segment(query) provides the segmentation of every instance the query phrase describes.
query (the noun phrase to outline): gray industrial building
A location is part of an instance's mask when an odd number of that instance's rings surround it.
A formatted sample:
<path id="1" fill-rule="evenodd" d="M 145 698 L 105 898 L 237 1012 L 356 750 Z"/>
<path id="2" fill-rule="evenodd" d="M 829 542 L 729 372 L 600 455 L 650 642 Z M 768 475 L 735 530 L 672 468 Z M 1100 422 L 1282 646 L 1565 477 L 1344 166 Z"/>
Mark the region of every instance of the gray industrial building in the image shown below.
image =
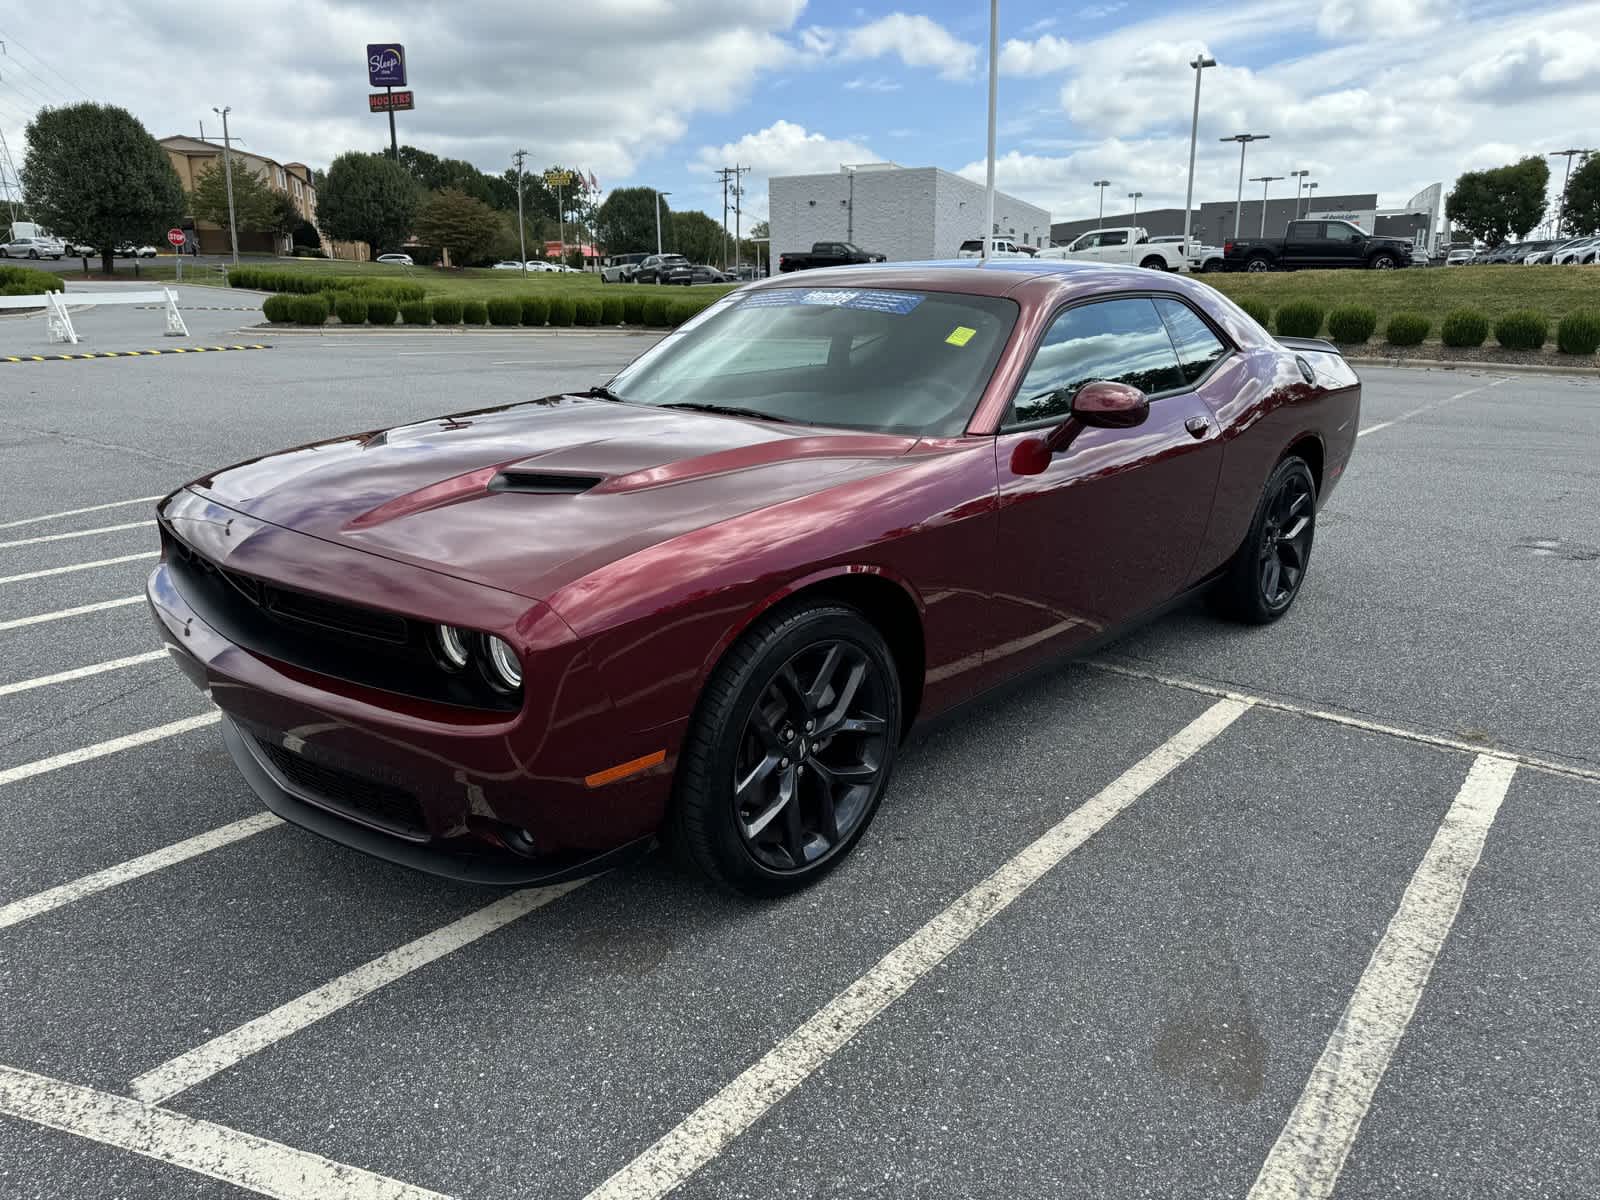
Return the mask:
<path id="1" fill-rule="evenodd" d="M 938 168 L 906 168 L 890 162 L 845 166 L 833 173 L 773 177 L 768 180 L 770 248 L 774 262 L 783 253 L 808 250 L 814 242 L 844 240 L 896 262 L 953 258 L 963 242 L 983 235 L 985 196 L 983 185 Z M 1049 212 L 998 191 L 995 196 L 994 235 L 1028 246 L 1048 246 L 1051 230 Z"/>

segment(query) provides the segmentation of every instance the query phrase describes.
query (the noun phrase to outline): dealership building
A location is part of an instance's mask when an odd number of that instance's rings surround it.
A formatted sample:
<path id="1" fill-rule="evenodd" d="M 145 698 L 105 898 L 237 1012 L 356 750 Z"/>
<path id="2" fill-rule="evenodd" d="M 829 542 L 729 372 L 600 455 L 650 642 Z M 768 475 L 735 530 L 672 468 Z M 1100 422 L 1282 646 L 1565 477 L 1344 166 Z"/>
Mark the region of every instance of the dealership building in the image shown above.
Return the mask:
<path id="1" fill-rule="evenodd" d="M 770 249 L 774 262 L 780 254 L 809 250 L 814 241 L 848 241 L 869 252 L 884 254 L 890 262 L 953 258 L 963 242 L 984 235 L 985 195 L 984 185 L 935 167 L 903 167 L 893 163 L 841 165 L 839 172 L 773 177 L 768 181 Z M 1052 231 L 1049 212 L 999 191 L 995 195 L 993 234 L 1028 246 L 1048 246 Z"/>

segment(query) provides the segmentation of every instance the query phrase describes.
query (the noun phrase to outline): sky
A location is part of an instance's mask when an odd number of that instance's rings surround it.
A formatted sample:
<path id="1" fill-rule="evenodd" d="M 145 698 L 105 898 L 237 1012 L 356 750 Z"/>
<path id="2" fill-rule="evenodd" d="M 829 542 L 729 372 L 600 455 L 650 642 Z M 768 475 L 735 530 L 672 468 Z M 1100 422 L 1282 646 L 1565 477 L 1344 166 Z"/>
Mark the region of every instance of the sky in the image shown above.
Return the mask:
<path id="1" fill-rule="evenodd" d="M 417 110 L 398 115 L 401 140 L 499 173 L 523 147 L 532 163 L 562 162 L 593 173 L 603 190 L 639 184 L 673 192 L 668 204 L 722 215 L 718 166 L 745 164 L 745 223 L 764 217 L 769 175 L 837 170 L 841 163 L 887 161 L 985 175 L 988 5 L 979 0 L 867 3 L 826 0 L 383 0 L 84 0 L 68 6 L 0 0 L 0 129 L 20 166 L 25 122 L 41 106 L 92 98 L 129 108 L 155 136 L 221 131 L 213 107 L 231 106 L 230 131 L 248 150 L 321 168 L 344 149 L 380 150 L 387 144 L 387 120 L 366 110 L 365 44 L 403 42 Z M 1000 0 L 998 186 L 1067 220 L 1096 214 L 1095 179 L 1108 178 L 1107 213 L 1139 190 L 1141 209 L 1183 204 L 1197 51 L 1219 61 L 1203 77 L 1194 201 L 1232 198 L 1238 181 L 1238 149 L 1217 139 L 1238 132 L 1271 134 L 1248 149 L 1247 176 L 1309 170 L 1323 193 L 1378 192 L 1380 206 L 1398 205 L 1427 185 L 1534 153 L 1600 144 L 1600 5 L 1543 0 L 1299 0 L 1295 3 L 1140 0 Z"/>

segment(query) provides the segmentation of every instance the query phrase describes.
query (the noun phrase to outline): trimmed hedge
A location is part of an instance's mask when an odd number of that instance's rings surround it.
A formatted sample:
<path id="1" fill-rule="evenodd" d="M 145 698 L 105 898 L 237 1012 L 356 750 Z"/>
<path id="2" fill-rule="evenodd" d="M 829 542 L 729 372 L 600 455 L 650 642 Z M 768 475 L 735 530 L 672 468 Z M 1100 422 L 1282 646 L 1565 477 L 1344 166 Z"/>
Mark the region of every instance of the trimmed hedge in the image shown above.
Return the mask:
<path id="1" fill-rule="evenodd" d="M 401 302 L 400 309 L 401 318 L 404 324 L 409 325 L 427 326 L 431 324 L 433 319 L 433 309 L 429 302 L 422 300 Z"/>
<path id="2" fill-rule="evenodd" d="M 655 328 L 664 328 L 670 326 L 670 307 L 674 302 L 663 296 L 648 296 L 645 301 L 643 309 L 643 323 L 646 327 Z"/>
<path id="3" fill-rule="evenodd" d="M 514 297 L 496 297 L 488 300 L 486 306 L 489 324 L 496 326 L 514 326 L 520 324 L 522 319 L 522 301 Z"/>
<path id="4" fill-rule="evenodd" d="M 636 291 L 630 291 L 626 296 L 622 297 L 623 305 L 623 323 L 633 325 L 642 324 L 646 297 L 643 293 Z"/>
<path id="5" fill-rule="evenodd" d="M 1363 344 L 1369 340 L 1377 326 L 1377 313 L 1373 308 L 1360 305 L 1345 305 L 1336 307 L 1328 314 L 1327 325 L 1331 339 L 1340 344 L 1353 345 Z"/>
<path id="6" fill-rule="evenodd" d="M 461 310 L 461 323 L 469 325 L 483 325 L 487 323 L 488 317 L 487 306 L 483 300 L 469 300 L 462 301 Z"/>
<path id="7" fill-rule="evenodd" d="M 1488 318 L 1476 310 L 1463 308 L 1454 310 L 1446 314 L 1441 324 L 1440 331 L 1441 340 L 1446 347 L 1468 348 L 1481 346 L 1488 336 L 1490 328 Z"/>
<path id="8" fill-rule="evenodd" d="M 547 323 L 550 310 L 550 303 L 548 298 L 544 296 L 526 296 L 521 299 L 521 324 L 525 326 L 542 327 Z"/>
<path id="9" fill-rule="evenodd" d="M 562 327 L 570 326 L 574 323 L 576 306 L 573 297 L 560 295 L 550 298 L 548 319 L 551 326 Z"/>
<path id="10" fill-rule="evenodd" d="M 424 286 L 418 283 L 377 277 L 341 276 L 301 271 L 241 266 L 228 269 L 229 286 L 271 292 L 303 294 L 360 292 L 365 295 L 383 295 L 398 302 L 422 299 L 426 293 Z"/>
<path id="11" fill-rule="evenodd" d="M 387 297 L 380 296 L 372 298 L 367 301 L 367 321 L 374 326 L 392 326 L 395 322 L 398 311 L 398 307 L 394 300 Z"/>
<path id="12" fill-rule="evenodd" d="M 599 323 L 604 326 L 616 326 L 622 322 L 624 311 L 624 298 L 616 295 L 607 295 L 601 301 L 602 309 Z"/>
<path id="13" fill-rule="evenodd" d="M 341 324 L 352 325 L 366 323 L 368 305 L 366 299 L 358 295 L 350 294 L 342 294 L 335 298 L 333 309 Z"/>
<path id="14" fill-rule="evenodd" d="M 1494 336 L 1502 347 L 1514 350 L 1536 350 L 1543 347 L 1548 337 L 1549 323 L 1543 313 L 1532 310 L 1516 310 L 1503 316 L 1494 324 Z"/>
<path id="15" fill-rule="evenodd" d="M 684 323 L 705 310 L 709 305 L 705 302 L 693 299 L 676 301 L 672 303 L 668 314 L 670 326 L 675 327 Z"/>
<path id="16" fill-rule="evenodd" d="M 1265 303 L 1254 299 L 1243 299 L 1236 301 L 1237 305 L 1264 328 L 1269 328 L 1272 311 L 1271 307 Z"/>
<path id="17" fill-rule="evenodd" d="M 1276 333 L 1286 336 L 1315 337 L 1321 330 L 1326 312 L 1321 306 L 1309 301 L 1295 301 L 1278 308 L 1276 315 Z"/>
<path id="18" fill-rule="evenodd" d="M 1558 326 L 1557 337 L 1557 347 L 1563 354 L 1592 355 L 1600 348 L 1600 311 L 1590 309 L 1574 311 L 1563 317 Z"/>
<path id="19" fill-rule="evenodd" d="M 1415 313 L 1398 313 L 1390 318 L 1385 330 L 1385 338 L 1388 343 L 1395 346 L 1419 346 L 1426 338 L 1432 327 L 1431 319 L 1426 316 Z"/>
<path id="20" fill-rule="evenodd" d="M 294 297 L 286 295 L 272 295 L 267 297 L 262 306 L 263 315 L 270 323 L 290 323 L 294 320 L 293 309 Z"/>
<path id="21" fill-rule="evenodd" d="M 33 268 L 6 265 L 0 267 L 0 295 L 15 296 L 65 291 L 65 284 L 60 276 L 52 272 Z"/>
<path id="22" fill-rule="evenodd" d="M 574 323 L 581 326 L 597 326 L 600 322 L 603 308 L 601 300 L 597 297 L 583 297 L 576 300 Z"/>
<path id="23" fill-rule="evenodd" d="M 322 325 L 326 323 L 330 310 L 328 298 L 320 294 L 314 295 L 298 295 L 291 298 L 290 309 L 294 323 L 305 325 Z"/>
<path id="24" fill-rule="evenodd" d="M 456 298 L 439 298 L 432 301 L 431 308 L 433 320 L 439 324 L 462 324 L 463 305 L 461 300 Z"/>

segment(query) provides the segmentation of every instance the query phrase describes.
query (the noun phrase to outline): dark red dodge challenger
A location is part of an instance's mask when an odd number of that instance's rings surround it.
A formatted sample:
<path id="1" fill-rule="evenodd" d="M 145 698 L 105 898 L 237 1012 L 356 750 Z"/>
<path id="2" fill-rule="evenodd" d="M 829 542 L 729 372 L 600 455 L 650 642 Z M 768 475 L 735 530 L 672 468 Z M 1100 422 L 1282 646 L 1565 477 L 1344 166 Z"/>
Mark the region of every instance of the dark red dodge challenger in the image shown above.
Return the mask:
<path id="1" fill-rule="evenodd" d="M 1330 344 L 1274 338 L 1216 291 L 1176 275 L 1091 264 L 969 260 L 943 264 L 883 264 L 784 276 L 732 293 L 653 347 L 603 387 L 317 443 L 233 466 L 181 488 L 159 506 L 164 555 L 148 584 L 149 603 L 177 662 L 224 712 L 223 736 L 241 772 L 272 810 L 333 840 L 457 879 L 544 883 L 600 868 L 665 837 L 720 883 L 766 895 L 802 886 L 832 867 L 867 830 L 908 728 L 1018 673 L 1083 649 L 1190 588 L 1208 584 L 1225 614 L 1254 623 L 1281 617 L 1304 581 L 1318 510 L 1345 468 L 1357 434 L 1360 382 Z"/>

